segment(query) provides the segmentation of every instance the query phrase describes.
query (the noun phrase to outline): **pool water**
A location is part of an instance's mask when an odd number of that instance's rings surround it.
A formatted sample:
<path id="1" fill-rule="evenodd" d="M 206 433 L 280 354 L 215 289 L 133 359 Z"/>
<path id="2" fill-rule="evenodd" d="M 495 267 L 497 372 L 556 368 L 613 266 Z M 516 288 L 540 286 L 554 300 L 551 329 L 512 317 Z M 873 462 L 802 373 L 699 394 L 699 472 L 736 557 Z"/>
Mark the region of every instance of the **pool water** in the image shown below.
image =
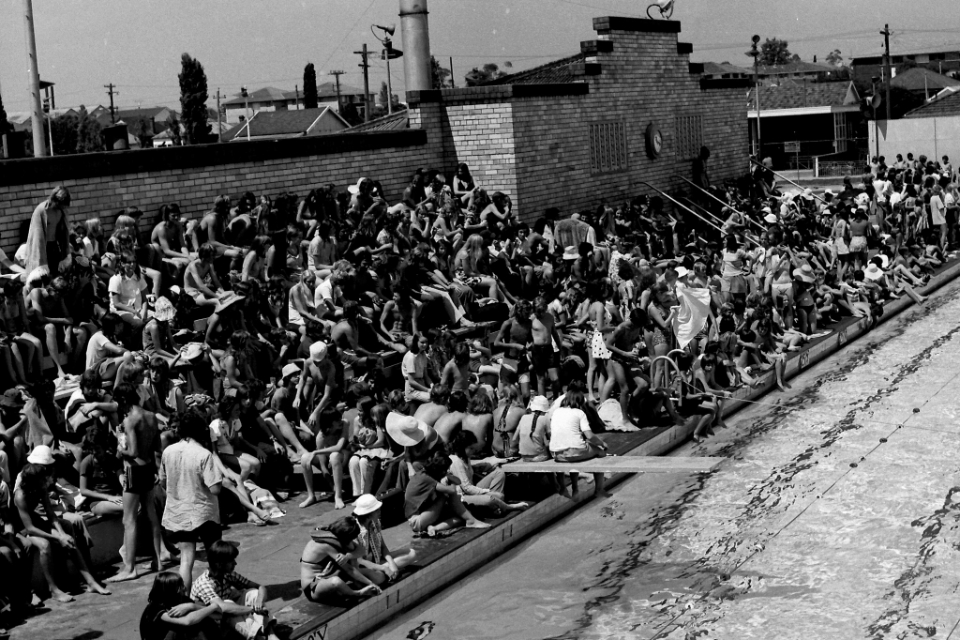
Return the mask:
<path id="1" fill-rule="evenodd" d="M 672 455 L 716 455 L 728 458 L 715 472 L 700 476 L 636 476 L 616 488 L 612 500 L 595 501 L 370 637 L 452 639 L 626 638 L 679 640 L 746 639 L 960 638 L 960 432 L 960 284 L 952 284 L 930 299 L 926 309 L 911 309 L 794 380 L 791 392 L 770 394 L 727 421 L 729 426 L 699 446 L 686 445 Z"/>

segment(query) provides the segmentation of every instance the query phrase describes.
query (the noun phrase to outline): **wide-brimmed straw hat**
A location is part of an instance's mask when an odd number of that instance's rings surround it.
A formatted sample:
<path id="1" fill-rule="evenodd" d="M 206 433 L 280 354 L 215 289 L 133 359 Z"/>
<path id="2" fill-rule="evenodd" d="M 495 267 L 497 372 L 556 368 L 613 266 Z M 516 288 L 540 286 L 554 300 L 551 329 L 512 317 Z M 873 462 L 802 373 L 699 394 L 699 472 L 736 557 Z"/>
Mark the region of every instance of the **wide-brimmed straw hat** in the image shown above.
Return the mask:
<path id="1" fill-rule="evenodd" d="M 809 264 L 805 264 L 793 270 L 793 276 L 807 283 L 813 283 L 815 280 L 815 274 L 812 268 Z"/>
<path id="2" fill-rule="evenodd" d="M 219 314 L 236 304 L 244 300 L 245 296 L 239 295 L 233 292 L 229 292 L 220 299 L 216 307 L 214 312 Z"/>
<path id="3" fill-rule="evenodd" d="M 376 497 L 370 494 L 363 494 L 356 499 L 354 503 L 353 516 L 364 516 L 379 510 L 382 506 L 382 502 L 376 499 Z"/>
<path id="4" fill-rule="evenodd" d="M 864 277 L 871 280 L 879 280 L 884 276 L 884 272 L 874 263 L 870 263 L 864 270 Z"/>
<path id="5" fill-rule="evenodd" d="M 368 179 L 362 177 L 357 181 L 356 185 L 352 185 L 348 186 L 348 190 L 351 194 L 355 194 L 359 193 L 362 183 Z"/>
<path id="6" fill-rule="evenodd" d="M 580 257 L 575 246 L 569 246 L 565 248 L 562 257 L 563 260 L 576 260 Z"/>
<path id="7" fill-rule="evenodd" d="M 426 440 L 428 448 L 432 446 L 438 437 L 437 431 L 425 423 L 411 416 L 405 416 L 394 413 L 389 413 L 386 420 L 386 429 L 389 436 L 400 446 L 409 447 L 417 445 Z"/>

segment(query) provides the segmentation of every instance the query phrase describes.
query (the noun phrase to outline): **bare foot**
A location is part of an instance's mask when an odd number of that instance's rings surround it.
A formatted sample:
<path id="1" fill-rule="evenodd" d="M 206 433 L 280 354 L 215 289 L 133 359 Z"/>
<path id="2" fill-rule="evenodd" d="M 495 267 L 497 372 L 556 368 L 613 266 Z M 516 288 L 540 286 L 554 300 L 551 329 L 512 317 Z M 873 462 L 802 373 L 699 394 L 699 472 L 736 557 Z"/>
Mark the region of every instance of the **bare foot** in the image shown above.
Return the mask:
<path id="1" fill-rule="evenodd" d="M 786 391 L 785 383 L 779 380 L 776 382 L 776 386 L 782 391 Z"/>
<path id="2" fill-rule="evenodd" d="M 52 592 L 53 597 L 59 602 L 63 603 L 67 603 L 75 601 L 74 597 L 60 590 L 56 590 Z"/>
<path id="3" fill-rule="evenodd" d="M 87 585 L 85 590 L 89 592 L 93 592 L 102 595 L 111 595 L 111 591 L 110 591 L 103 586 L 95 582 Z"/>
<path id="4" fill-rule="evenodd" d="M 133 571 L 123 571 L 103 581 L 106 583 L 116 583 L 138 579 L 138 575 L 135 568 Z"/>
<path id="5" fill-rule="evenodd" d="M 508 505 L 511 510 L 523 510 L 528 509 L 530 505 L 526 502 L 519 502 Z"/>
<path id="6" fill-rule="evenodd" d="M 478 520 L 472 520 L 466 522 L 465 527 L 472 529 L 485 529 L 493 527 L 491 524 L 485 523 Z"/>
<path id="7" fill-rule="evenodd" d="M 334 505 L 337 510 L 346 508 L 344 502 L 341 497 L 337 496 L 335 499 Z"/>
<path id="8" fill-rule="evenodd" d="M 596 490 L 595 493 L 595 497 L 601 498 L 604 499 L 608 499 L 613 497 L 611 493 L 610 493 L 606 490 Z"/>
<path id="9" fill-rule="evenodd" d="M 311 494 L 303 501 L 299 503 L 299 508 L 305 508 L 318 503 L 320 501 L 315 494 Z"/>

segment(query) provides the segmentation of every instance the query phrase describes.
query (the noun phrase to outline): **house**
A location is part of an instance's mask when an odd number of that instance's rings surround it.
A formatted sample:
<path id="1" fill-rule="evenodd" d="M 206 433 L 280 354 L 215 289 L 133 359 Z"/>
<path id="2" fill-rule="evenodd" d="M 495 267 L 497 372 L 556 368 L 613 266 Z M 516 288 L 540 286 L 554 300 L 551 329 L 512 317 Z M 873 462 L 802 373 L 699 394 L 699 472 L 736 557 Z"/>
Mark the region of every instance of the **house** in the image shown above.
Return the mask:
<path id="1" fill-rule="evenodd" d="M 905 71 L 904 65 L 912 65 L 921 66 L 941 74 L 950 74 L 960 72 L 960 50 L 955 45 L 950 47 L 925 49 L 891 55 L 892 72 L 894 76 Z M 863 82 L 870 82 L 873 77 L 884 79 L 885 73 L 882 54 L 877 53 L 873 55 L 857 57 L 851 60 L 851 67 L 854 79 Z"/>
<path id="2" fill-rule="evenodd" d="M 960 91 L 945 92 L 940 96 L 907 113 L 900 119 L 881 122 L 879 128 L 870 127 L 870 149 L 879 148 L 879 153 L 890 159 L 898 153 L 912 153 L 916 156 L 925 155 L 929 158 L 938 158 L 947 154 L 956 164 L 956 157 L 960 157 Z"/>
<path id="3" fill-rule="evenodd" d="M 752 68 L 739 67 L 728 62 L 717 63 L 711 62 L 703 62 L 704 68 L 703 77 L 710 79 L 753 78 L 754 74 Z"/>
<path id="4" fill-rule="evenodd" d="M 138 121 L 143 120 L 149 124 L 154 134 L 159 133 L 167 129 L 167 121 L 171 116 L 178 117 L 178 113 L 167 107 L 156 106 L 156 107 L 129 109 L 118 109 L 116 114 L 118 124 L 122 123 L 127 124 L 130 131 L 134 131 Z M 107 110 L 107 117 L 109 122 L 109 110 Z"/>
<path id="5" fill-rule="evenodd" d="M 793 166 L 799 160 L 849 151 L 854 147 L 855 130 L 863 121 L 860 109 L 860 97 L 852 81 L 830 82 L 813 82 L 801 80 L 784 80 L 779 83 L 760 86 L 760 109 L 763 155 L 772 157 L 776 166 Z M 750 88 L 747 105 L 751 144 L 756 145 L 758 116 L 755 89 Z"/>
<path id="6" fill-rule="evenodd" d="M 223 140 L 231 142 L 251 140 L 278 139 L 320 135 L 342 131 L 349 128 L 349 124 L 330 107 L 326 106 L 321 108 L 296 110 L 258 111 L 250 120 L 230 130 Z"/>
<path id="7" fill-rule="evenodd" d="M 805 79 L 826 82 L 836 80 L 839 69 L 831 65 L 801 61 L 792 61 L 784 65 L 758 66 L 756 75 L 764 83 L 775 83 L 784 79 Z M 728 62 L 717 63 L 709 62 L 704 62 L 704 77 L 711 79 L 729 79 L 754 78 L 754 70 L 752 63 L 742 66 L 734 65 Z"/>
<path id="8" fill-rule="evenodd" d="M 349 128 L 345 133 L 363 133 L 387 131 L 409 128 L 409 114 L 407 110 L 400 110 L 393 113 Z"/>
<path id="9" fill-rule="evenodd" d="M 238 95 L 234 98 L 223 103 L 226 123 L 235 124 L 260 111 L 300 110 L 305 108 L 303 90 L 287 91 L 271 87 L 267 87 L 250 92 L 246 99 Z M 336 82 L 318 83 L 318 107 L 329 106 L 338 111 Z M 340 88 L 340 99 L 342 104 L 356 104 L 358 111 L 362 116 L 364 105 L 364 91 L 341 83 Z"/>
<path id="10" fill-rule="evenodd" d="M 960 81 L 922 67 L 915 67 L 898 73 L 891 82 L 891 86 L 905 90 L 917 95 L 922 95 L 925 101 L 934 97 L 944 89 L 960 87 Z"/>

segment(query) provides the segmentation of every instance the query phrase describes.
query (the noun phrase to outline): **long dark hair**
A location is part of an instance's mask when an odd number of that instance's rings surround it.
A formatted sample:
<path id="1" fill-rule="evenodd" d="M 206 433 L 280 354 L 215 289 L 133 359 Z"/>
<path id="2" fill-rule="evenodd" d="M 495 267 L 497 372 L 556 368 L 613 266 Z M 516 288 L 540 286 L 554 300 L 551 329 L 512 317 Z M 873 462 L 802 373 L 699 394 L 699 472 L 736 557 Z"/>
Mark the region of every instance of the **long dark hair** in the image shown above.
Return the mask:
<path id="1" fill-rule="evenodd" d="M 448 445 L 450 453 L 459 457 L 465 461 L 471 460 L 466 450 L 477 443 L 477 438 L 470 430 L 461 429 L 451 440 Z"/>
<path id="2" fill-rule="evenodd" d="M 179 573 L 171 571 L 166 571 L 158 574 L 155 579 L 148 596 L 148 603 L 164 607 L 173 606 L 184 601 L 184 583 Z"/>
<path id="3" fill-rule="evenodd" d="M 121 465 L 116 456 L 109 453 L 110 450 L 116 451 L 116 443 L 111 441 L 110 432 L 95 421 L 85 432 L 82 443 L 82 452 L 84 457 L 91 455 L 99 467 L 106 473 L 119 471 Z"/>

